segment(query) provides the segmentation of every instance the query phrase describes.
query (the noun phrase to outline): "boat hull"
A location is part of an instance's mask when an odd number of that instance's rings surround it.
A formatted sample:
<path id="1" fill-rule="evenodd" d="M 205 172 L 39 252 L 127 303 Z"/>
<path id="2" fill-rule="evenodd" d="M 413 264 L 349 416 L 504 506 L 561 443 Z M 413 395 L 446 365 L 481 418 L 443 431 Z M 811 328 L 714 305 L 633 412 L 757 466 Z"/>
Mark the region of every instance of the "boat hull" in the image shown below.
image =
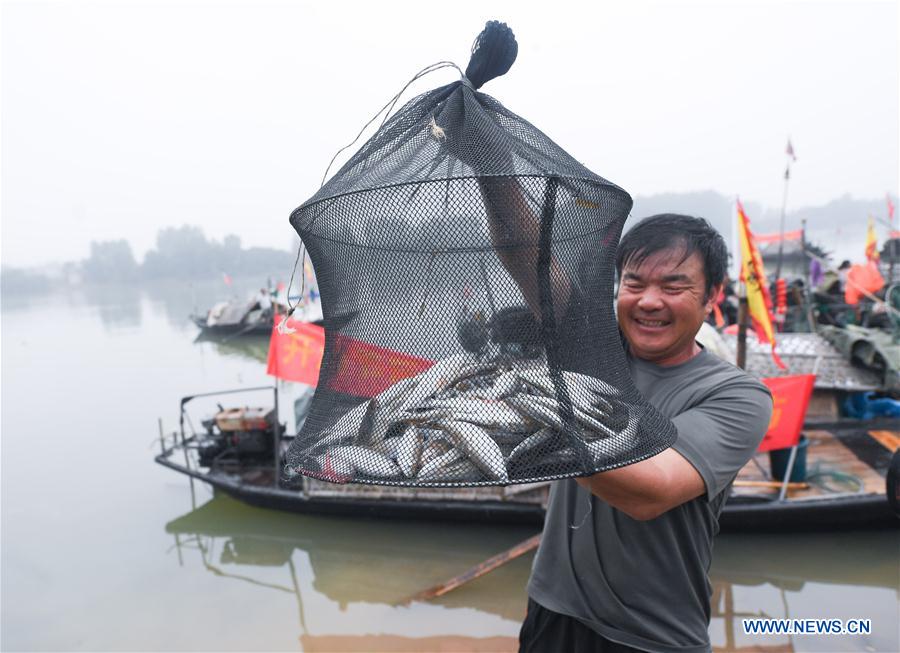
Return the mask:
<path id="1" fill-rule="evenodd" d="M 315 497 L 304 496 L 300 491 L 246 483 L 237 478 L 222 474 L 210 474 L 189 470 L 161 455 L 155 459 L 158 463 L 207 483 L 216 490 L 255 507 L 304 514 L 314 514 L 353 517 L 524 524 L 540 526 L 543 522 L 544 507 L 536 503 L 525 503 L 512 500 L 497 501 L 485 500 L 435 500 L 378 498 L 370 499 L 349 494 L 343 496 Z M 739 499 L 727 502 L 719 521 L 722 532 L 784 532 L 895 528 L 900 527 L 900 521 L 893 515 L 885 495 L 867 494 L 806 501 L 746 501 Z"/>

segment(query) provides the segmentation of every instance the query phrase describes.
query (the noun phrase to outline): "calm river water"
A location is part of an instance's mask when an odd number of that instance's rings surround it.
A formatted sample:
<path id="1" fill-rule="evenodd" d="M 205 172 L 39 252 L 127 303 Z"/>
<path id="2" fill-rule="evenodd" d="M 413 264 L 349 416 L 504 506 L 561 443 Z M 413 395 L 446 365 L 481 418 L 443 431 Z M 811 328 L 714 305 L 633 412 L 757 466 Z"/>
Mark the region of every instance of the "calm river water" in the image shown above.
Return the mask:
<path id="1" fill-rule="evenodd" d="M 242 344 L 194 343 L 198 331 L 186 320 L 194 305 L 205 306 L 227 293 L 221 284 L 194 287 L 94 288 L 61 296 L 2 299 L 2 650 L 135 650 L 512 651 L 526 604 L 525 589 L 531 557 L 522 558 L 436 601 L 408 603 L 407 598 L 530 536 L 531 529 L 375 521 L 299 516 L 249 508 L 197 484 L 193 495 L 188 480 L 152 462 L 158 447 L 158 417 L 168 431 L 176 427 L 178 399 L 185 394 L 272 383 L 264 368 L 265 338 Z M 710 633 L 717 650 L 792 651 L 898 651 L 899 533 L 895 531 L 772 536 L 720 536 L 711 575 L 716 592 Z M 739 619 L 746 616 L 872 619 L 872 634 L 861 636 L 742 636 Z"/>

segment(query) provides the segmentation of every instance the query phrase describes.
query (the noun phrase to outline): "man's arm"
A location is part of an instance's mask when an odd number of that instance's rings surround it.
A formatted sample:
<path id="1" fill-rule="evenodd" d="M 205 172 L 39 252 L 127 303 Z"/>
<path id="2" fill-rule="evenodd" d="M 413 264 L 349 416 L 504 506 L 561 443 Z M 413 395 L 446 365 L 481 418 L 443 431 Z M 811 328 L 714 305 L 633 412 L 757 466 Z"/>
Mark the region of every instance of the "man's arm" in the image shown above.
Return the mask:
<path id="1" fill-rule="evenodd" d="M 634 464 L 606 472 L 576 479 L 580 485 L 630 517 L 641 521 L 653 519 L 679 505 L 704 494 L 705 488 L 704 481 L 696 468 L 674 449 L 669 448 L 657 455 Z"/>
<path id="2" fill-rule="evenodd" d="M 710 500 L 725 490 L 740 470 L 754 454 L 767 429 L 772 411 L 771 394 L 762 384 L 747 377 L 730 380 L 721 379 L 713 395 L 692 408 L 674 417 L 672 421 L 679 434 L 672 447 L 651 458 L 624 467 L 576 480 L 584 487 L 614 507 L 639 520 L 652 519 L 683 503 L 704 495 Z"/>
<path id="3" fill-rule="evenodd" d="M 528 306 L 537 319 L 541 320 L 540 298 L 537 273 L 540 221 L 531 208 L 517 180 L 509 177 L 480 177 L 478 181 L 485 207 L 491 240 L 498 258 L 520 289 Z M 556 260 L 551 257 L 550 276 L 557 319 L 566 312 L 570 298 L 571 290 L 569 279 Z M 523 247 L 522 243 L 534 243 L 533 247 Z"/>

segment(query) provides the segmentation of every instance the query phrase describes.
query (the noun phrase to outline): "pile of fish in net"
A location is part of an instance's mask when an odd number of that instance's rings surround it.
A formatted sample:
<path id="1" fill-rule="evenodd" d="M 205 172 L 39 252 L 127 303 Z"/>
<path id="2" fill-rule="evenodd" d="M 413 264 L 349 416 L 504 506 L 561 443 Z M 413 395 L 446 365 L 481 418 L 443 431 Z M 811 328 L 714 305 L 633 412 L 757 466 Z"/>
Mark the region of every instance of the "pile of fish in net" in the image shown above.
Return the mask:
<path id="1" fill-rule="evenodd" d="M 357 482 L 424 485 L 466 484 L 501 484 L 553 474 L 553 470 L 583 468 L 591 470 L 609 454 L 608 438 L 616 439 L 616 448 L 629 448 L 625 440 L 636 439 L 640 420 L 633 408 L 618 398 L 619 391 L 604 381 L 575 372 L 560 371 L 555 382 L 544 357 L 532 360 L 502 356 L 487 361 L 465 352 L 441 360 L 421 374 L 404 379 L 346 413 L 320 435 L 301 464 L 286 469 L 288 478 L 300 474 L 340 483 Z M 571 398 L 568 411 L 559 400 L 560 394 Z"/>

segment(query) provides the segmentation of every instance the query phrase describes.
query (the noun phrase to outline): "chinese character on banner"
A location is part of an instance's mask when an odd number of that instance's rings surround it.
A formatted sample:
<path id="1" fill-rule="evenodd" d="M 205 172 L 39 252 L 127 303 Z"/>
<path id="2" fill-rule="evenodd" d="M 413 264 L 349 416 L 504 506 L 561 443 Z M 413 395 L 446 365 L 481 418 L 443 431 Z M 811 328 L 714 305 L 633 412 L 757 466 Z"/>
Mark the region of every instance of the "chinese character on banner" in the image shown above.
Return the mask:
<path id="1" fill-rule="evenodd" d="M 798 444 L 806 413 L 816 376 L 811 375 L 796 375 L 761 379 L 771 392 L 773 397 L 773 412 L 767 432 L 758 449 L 761 452 L 792 447 Z"/>
<path id="2" fill-rule="evenodd" d="M 317 386 L 319 371 L 324 350 L 325 337 L 324 329 L 320 326 L 309 323 L 290 320 L 290 326 L 294 332 L 286 333 L 279 333 L 278 326 L 282 320 L 287 319 L 283 316 L 277 316 L 270 340 L 268 355 L 267 373 L 280 379 Z"/>

